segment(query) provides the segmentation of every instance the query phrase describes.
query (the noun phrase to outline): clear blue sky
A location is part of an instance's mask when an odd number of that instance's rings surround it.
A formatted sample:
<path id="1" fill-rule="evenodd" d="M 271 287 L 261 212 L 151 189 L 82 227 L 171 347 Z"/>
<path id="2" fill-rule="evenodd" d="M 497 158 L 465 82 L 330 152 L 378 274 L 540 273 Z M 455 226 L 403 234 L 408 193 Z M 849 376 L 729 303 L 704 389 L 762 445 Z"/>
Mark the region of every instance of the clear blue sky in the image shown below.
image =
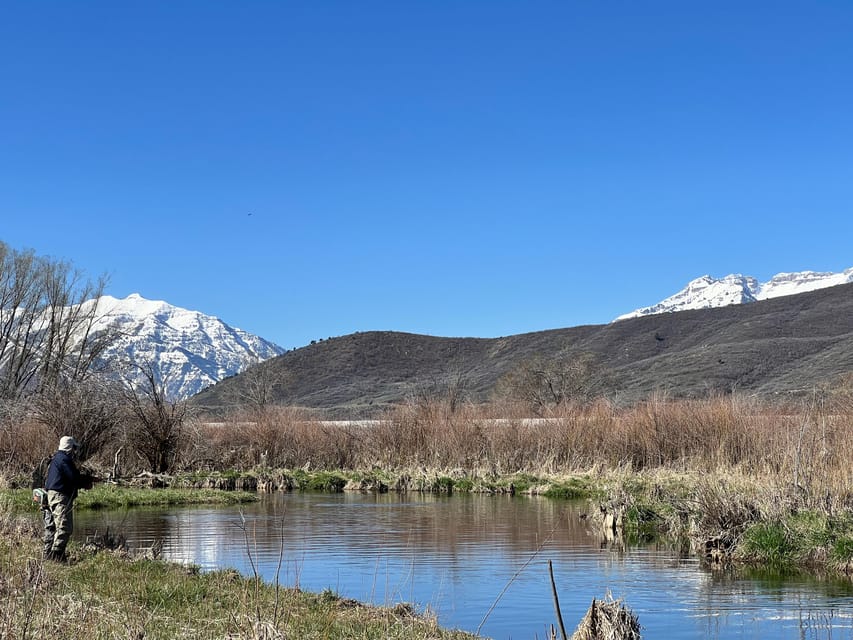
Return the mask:
<path id="1" fill-rule="evenodd" d="M 290 348 L 321 338 L 368 330 L 397 330 L 448 336 L 494 336 L 609 321 L 619 314 L 660 301 L 700 275 L 750 274 L 764 280 L 781 271 L 840 271 L 853 265 L 853 2 L 352 1 L 264 2 L 152 0 L 144 2 L 8 2 L 0 10 L 0 239 L 17 248 L 70 260 L 91 275 L 110 274 L 110 295 L 140 294 L 206 313 Z"/>

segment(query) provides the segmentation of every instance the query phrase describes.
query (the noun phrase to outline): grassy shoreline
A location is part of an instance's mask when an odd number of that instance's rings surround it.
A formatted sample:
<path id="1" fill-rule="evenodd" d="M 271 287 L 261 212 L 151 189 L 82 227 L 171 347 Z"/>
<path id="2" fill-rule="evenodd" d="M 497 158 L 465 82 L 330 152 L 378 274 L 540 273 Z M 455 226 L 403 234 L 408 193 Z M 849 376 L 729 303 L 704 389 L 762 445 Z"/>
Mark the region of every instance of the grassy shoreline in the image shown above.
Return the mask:
<path id="1" fill-rule="evenodd" d="M 7 521 L 0 547 L 0 638 L 57 637 L 76 639 L 131 637 L 162 640 L 216 637 L 267 640 L 290 638 L 345 638 L 403 640 L 468 640 L 472 634 L 440 628 L 432 617 L 417 614 L 405 603 L 392 608 L 369 606 L 339 597 L 329 590 L 318 594 L 269 585 L 228 570 L 202 573 L 193 568 L 155 560 L 132 558 L 120 552 L 75 550 L 69 567 L 41 560 L 39 545 L 32 537 L 9 526 Z"/>
<path id="2" fill-rule="evenodd" d="M 121 458 L 118 452 L 132 444 L 117 439 L 89 461 L 96 470 L 118 469 L 144 485 L 174 489 L 225 489 L 256 493 L 285 490 L 528 493 L 556 498 L 590 498 L 592 518 L 631 535 L 667 535 L 690 540 L 696 553 L 712 565 L 766 563 L 827 569 L 845 575 L 853 574 L 853 428 L 853 380 L 836 387 L 815 389 L 807 396 L 770 401 L 739 395 L 674 400 L 661 393 L 626 408 L 603 399 L 549 407 L 545 415 L 531 418 L 529 406 L 498 401 L 479 406 L 440 397 L 416 398 L 367 423 L 326 422 L 296 407 L 268 407 L 257 410 L 237 407 L 218 422 L 194 421 L 175 452 L 174 468 L 182 474 L 167 478 L 143 472 L 139 456 Z M 17 420 L 6 425 L 6 442 L 21 443 L 6 455 L 10 463 L 0 474 L 0 486 L 11 486 L 46 454 L 40 447 L 50 440 L 42 424 Z"/>
<path id="3" fill-rule="evenodd" d="M 75 503 L 76 509 L 116 509 L 149 506 L 157 506 L 161 507 L 195 505 L 229 505 L 254 502 L 259 499 L 257 494 L 244 491 L 225 491 L 209 489 L 163 488 L 155 490 L 110 484 L 97 485 L 91 490 L 81 491 Z M 30 489 L 13 489 L 0 492 L 0 496 L 5 496 L 16 510 L 35 509 L 32 500 L 32 493 Z"/>

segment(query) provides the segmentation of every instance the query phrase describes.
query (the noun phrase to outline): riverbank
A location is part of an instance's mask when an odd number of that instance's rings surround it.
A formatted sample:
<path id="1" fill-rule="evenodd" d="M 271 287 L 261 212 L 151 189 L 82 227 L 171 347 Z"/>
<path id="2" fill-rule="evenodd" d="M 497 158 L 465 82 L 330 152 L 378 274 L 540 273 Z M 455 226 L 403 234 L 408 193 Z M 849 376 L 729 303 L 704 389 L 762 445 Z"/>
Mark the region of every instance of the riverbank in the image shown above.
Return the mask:
<path id="1" fill-rule="evenodd" d="M 594 469 L 585 473 L 536 475 L 521 473 L 500 476 L 477 470 L 431 470 L 421 469 L 352 471 L 254 470 L 250 472 L 176 477 L 168 481 L 174 486 L 201 488 L 226 484 L 262 491 L 327 491 L 519 494 L 544 496 L 555 499 L 586 499 L 589 504 L 588 517 L 593 526 L 605 528 L 607 535 L 628 537 L 667 537 L 686 545 L 714 570 L 739 564 L 825 572 L 853 578 L 853 504 L 843 492 L 816 494 L 799 485 L 783 482 L 778 476 L 745 473 L 738 469 L 718 470 L 710 472 L 655 470 L 643 471 Z"/>
<path id="2" fill-rule="evenodd" d="M 746 474 L 734 469 L 727 472 L 694 473 L 660 472 L 615 474 L 599 487 L 606 497 L 598 500 L 598 510 L 592 514 L 600 525 L 616 535 L 639 536 L 665 536 L 683 540 L 711 569 L 722 570 L 739 566 L 757 566 L 781 571 L 800 570 L 853 578 L 853 504 L 845 493 L 815 495 L 801 486 L 783 482 L 778 477 Z"/>
<path id="3" fill-rule="evenodd" d="M 231 416 L 228 421 L 203 426 L 193 458 L 218 461 L 211 469 L 259 469 L 258 490 L 302 489 L 345 490 L 524 493 L 591 500 L 589 517 L 616 535 L 666 535 L 684 541 L 713 568 L 753 564 L 803 568 L 849 576 L 853 571 L 853 468 L 849 455 L 853 448 L 853 392 L 849 381 L 836 387 L 816 389 L 807 397 L 764 402 L 752 396 L 731 395 L 691 400 L 669 400 L 662 393 L 625 408 L 604 400 L 551 407 L 544 418 L 530 419 L 529 408 L 497 402 L 486 405 L 458 404 L 441 398 L 425 399 L 399 406 L 372 424 L 331 424 L 313 420 L 293 408 L 273 408 L 257 413 Z M 302 476 L 301 469 L 325 469 Z M 268 469 L 296 469 L 291 472 L 272 472 Z"/>
<path id="4" fill-rule="evenodd" d="M 14 516 L 8 501 L 0 512 L 0 638 L 60 637 L 78 639 L 130 637 L 163 640 L 198 638 L 264 639 L 295 638 L 381 638 L 391 640 L 467 640 L 474 635 L 440 628 L 432 617 L 418 615 L 405 603 L 391 608 L 368 606 L 342 598 L 330 591 L 315 594 L 263 583 L 260 579 L 241 576 L 234 571 L 200 572 L 190 567 L 132 556 L 121 550 L 98 549 L 90 545 L 73 547 L 69 566 L 42 561 L 34 519 Z"/>

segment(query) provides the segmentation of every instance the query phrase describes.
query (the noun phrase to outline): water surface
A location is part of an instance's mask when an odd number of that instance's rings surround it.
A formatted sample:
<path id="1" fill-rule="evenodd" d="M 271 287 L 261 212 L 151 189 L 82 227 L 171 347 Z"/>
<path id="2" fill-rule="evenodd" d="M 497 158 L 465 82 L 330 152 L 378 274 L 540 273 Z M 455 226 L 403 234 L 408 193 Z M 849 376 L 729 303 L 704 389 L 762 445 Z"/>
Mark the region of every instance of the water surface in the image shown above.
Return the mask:
<path id="1" fill-rule="evenodd" d="M 609 592 L 623 599 L 639 617 L 645 638 L 730 640 L 736 638 L 853 639 L 853 590 L 849 582 L 761 575 L 737 576 L 713 573 L 699 566 L 698 560 L 661 543 L 626 545 L 607 540 L 581 516 L 587 505 L 539 498 L 499 496 L 451 496 L 347 493 L 339 494 L 282 493 L 263 497 L 259 503 L 234 507 L 196 507 L 161 509 L 134 509 L 123 512 L 78 512 L 76 538 L 108 528 L 125 533 L 132 548 L 149 546 L 156 540 L 162 541 L 164 558 L 209 569 L 233 567 L 250 576 L 256 569 L 266 580 L 313 591 L 331 589 L 343 596 L 377 604 L 411 602 L 434 611 L 442 624 L 499 639 L 545 637 L 545 629 L 555 621 L 547 563 L 552 560 L 564 619 L 571 634 L 594 598 Z"/>

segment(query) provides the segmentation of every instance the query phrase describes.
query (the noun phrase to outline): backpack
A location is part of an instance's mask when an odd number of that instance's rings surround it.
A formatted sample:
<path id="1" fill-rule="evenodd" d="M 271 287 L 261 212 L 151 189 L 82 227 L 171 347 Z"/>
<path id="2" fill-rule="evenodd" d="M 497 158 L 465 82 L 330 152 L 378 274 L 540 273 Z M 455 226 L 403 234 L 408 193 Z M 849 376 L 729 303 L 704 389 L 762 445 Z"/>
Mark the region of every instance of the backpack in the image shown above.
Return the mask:
<path id="1" fill-rule="evenodd" d="M 39 463 L 33 471 L 32 476 L 32 489 L 44 489 L 47 478 L 48 469 L 53 456 L 52 456 L 42 458 Z"/>

